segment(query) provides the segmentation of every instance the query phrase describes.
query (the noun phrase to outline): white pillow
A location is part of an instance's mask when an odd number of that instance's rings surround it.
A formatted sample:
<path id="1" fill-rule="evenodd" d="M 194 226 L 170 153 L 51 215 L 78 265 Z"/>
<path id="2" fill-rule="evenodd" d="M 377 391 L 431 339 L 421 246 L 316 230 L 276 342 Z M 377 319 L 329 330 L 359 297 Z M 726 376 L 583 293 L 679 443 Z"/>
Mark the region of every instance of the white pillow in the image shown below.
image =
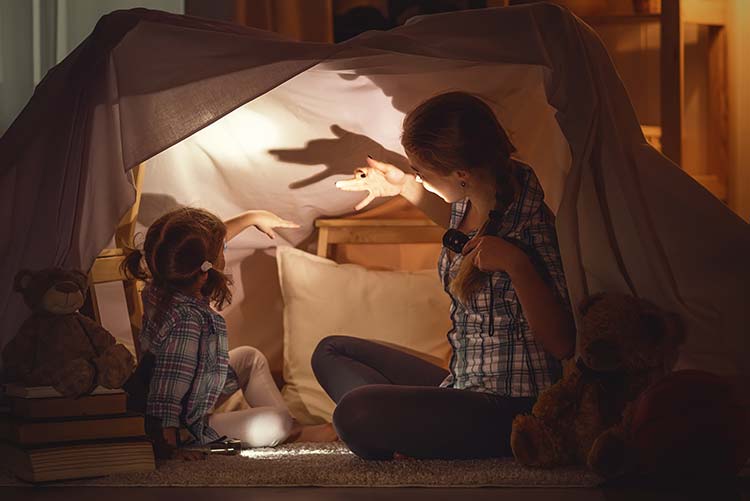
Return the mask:
<path id="1" fill-rule="evenodd" d="M 282 392 L 294 417 L 304 425 L 330 421 L 335 405 L 318 383 L 311 369 L 311 356 L 319 341 L 328 335 L 346 335 L 381 341 L 397 346 L 446 368 L 451 350 L 446 335 L 450 327 L 450 299 L 443 289 L 436 269 L 416 272 L 386 271 L 372 271 L 355 264 L 340 264 L 291 247 L 278 247 L 277 261 L 284 306 L 284 377 L 286 384 Z"/>

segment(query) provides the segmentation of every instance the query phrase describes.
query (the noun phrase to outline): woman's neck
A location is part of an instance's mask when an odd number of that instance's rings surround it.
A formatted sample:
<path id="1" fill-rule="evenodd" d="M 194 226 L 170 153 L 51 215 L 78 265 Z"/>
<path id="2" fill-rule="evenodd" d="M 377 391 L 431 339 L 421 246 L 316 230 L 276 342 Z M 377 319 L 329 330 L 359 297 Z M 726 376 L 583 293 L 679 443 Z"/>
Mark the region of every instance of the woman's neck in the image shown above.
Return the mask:
<path id="1" fill-rule="evenodd" d="M 487 219 L 490 211 L 497 208 L 498 199 L 505 199 L 501 196 L 504 189 L 506 194 L 517 194 L 519 186 L 515 173 L 515 166 L 511 159 L 510 170 L 510 176 L 508 180 L 508 185 L 498 186 L 497 177 L 490 171 L 482 172 L 472 184 L 473 188 L 467 195 L 473 207 L 477 212 L 482 222 Z M 510 201 L 505 201 L 505 206 L 499 209 L 506 210 Z"/>
<path id="2" fill-rule="evenodd" d="M 467 194 L 473 210 L 476 211 L 475 217 L 478 218 L 479 227 L 486 219 L 490 211 L 496 208 L 496 183 L 494 176 L 484 175 L 477 178 L 472 184 L 472 188 Z"/>

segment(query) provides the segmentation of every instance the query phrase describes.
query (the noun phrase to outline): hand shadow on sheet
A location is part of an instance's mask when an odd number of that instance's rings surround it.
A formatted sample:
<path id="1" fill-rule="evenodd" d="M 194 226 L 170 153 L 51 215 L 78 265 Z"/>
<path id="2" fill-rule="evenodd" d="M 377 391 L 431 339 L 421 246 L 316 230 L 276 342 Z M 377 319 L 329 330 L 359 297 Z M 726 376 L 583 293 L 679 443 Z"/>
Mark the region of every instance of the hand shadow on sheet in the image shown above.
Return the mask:
<path id="1" fill-rule="evenodd" d="M 334 123 L 330 129 L 336 137 L 310 140 L 303 148 L 295 149 L 273 149 L 268 152 L 281 162 L 312 166 L 325 165 L 324 170 L 309 177 L 288 184 L 290 189 L 300 189 L 337 175 L 351 175 L 355 169 L 366 165 L 366 158 L 368 154 L 374 158 L 397 166 L 402 169 L 408 169 L 409 162 L 403 155 L 385 148 L 377 142 L 366 136 L 349 131 Z"/>

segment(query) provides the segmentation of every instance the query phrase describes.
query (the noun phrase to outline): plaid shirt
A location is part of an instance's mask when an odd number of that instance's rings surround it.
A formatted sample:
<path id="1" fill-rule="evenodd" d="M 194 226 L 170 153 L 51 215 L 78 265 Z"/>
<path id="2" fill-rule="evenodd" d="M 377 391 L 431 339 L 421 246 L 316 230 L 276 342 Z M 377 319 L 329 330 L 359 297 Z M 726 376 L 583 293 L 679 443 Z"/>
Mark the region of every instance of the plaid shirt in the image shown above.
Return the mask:
<path id="1" fill-rule="evenodd" d="M 451 316 L 453 327 L 447 336 L 453 350 L 450 366 L 450 373 L 440 386 L 513 396 L 535 396 L 559 378 L 561 371 L 559 362 L 544 352 L 542 347 L 534 338 L 508 274 L 504 272 L 496 272 L 488 275 L 487 282 L 465 305 L 452 296 Z M 533 171 L 526 166 L 516 162 L 520 190 L 515 199 L 504 214 L 498 236 L 512 240 L 523 248 L 544 280 L 552 285 L 561 303 L 569 310 L 569 300 L 554 225 L 554 216 L 543 201 L 544 193 Z M 444 247 L 439 260 L 439 272 L 446 292 L 458 272 L 463 256 L 455 255 Z M 468 206 L 468 199 L 452 204 L 450 227 L 455 228 L 460 226 Z"/>
<path id="2" fill-rule="evenodd" d="M 221 395 L 234 393 L 239 387 L 236 375 L 229 365 L 226 325 L 224 319 L 210 307 L 207 301 L 174 292 L 166 311 L 160 311 L 162 319 L 156 318 L 162 291 L 150 285 L 143 290 L 144 315 L 140 341 L 142 350 L 151 352 L 156 358 L 148 395 L 146 413 L 160 419 L 162 427 L 186 427 L 198 443 L 207 443 L 221 438 L 208 424 L 208 415 Z"/>

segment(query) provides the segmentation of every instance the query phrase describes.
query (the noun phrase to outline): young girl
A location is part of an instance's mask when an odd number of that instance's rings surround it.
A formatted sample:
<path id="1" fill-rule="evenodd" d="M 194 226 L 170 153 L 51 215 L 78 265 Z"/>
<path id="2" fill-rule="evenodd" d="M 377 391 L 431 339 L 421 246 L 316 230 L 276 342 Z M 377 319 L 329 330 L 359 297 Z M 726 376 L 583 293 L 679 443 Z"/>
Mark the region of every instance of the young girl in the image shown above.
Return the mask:
<path id="1" fill-rule="evenodd" d="M 192 436 L 191 442 L 206 444 L 224 436 L 240 439 L 246 447 L 274 446 L 287 441 L 330 441 L 336 438 L 331 426 L 301 427 L 294 422 L 272 378 L 265 357 L 257 349 L 245 346 L 228 351 L 226 325 L 223 317 L 211 308 L 211 303 L 219 310 L 231 302 L 230 279 L 223 273 L 225 244 L 248 226 L 254 226 L 274 239 L 273 227 L 294 228 L 299 226 L 266 211 L 249 211 L 224 222 L 205 210 L 184 207 L 164 215 L 148 229 L 143 251 L 134 250 L 125 258 L 124 267 L 131 276 L 147 281 L 143 294 L 144 314 L 140 341 L 143 354 L 151 354 L 155 359 L 146 405 L 146 415 L 159 421 L 163 436 L 170 453 L 180 445 L 179 427 L 185 427 Z M 242 390 L 250 409 L 210 415 L 210 411 L 238 389 Z M 195 456 L 182 454 L 189 460 Z"/>
<path id="2" fill-rule="evenodd" d="M 346 190 L 371 192 L 358 209 L 378 196 L 403 196 L 443 227 L 456 229 L 474 238 L 457 254 L 444 248 L 439 261 L 439 275 L 452 300 L 450 342 L 453 352 L 448 371 L 408 354 L 365 340 L 341 336 L 326 337 L 318 346 L 311 361 L 318 380 L 337 404 L 333 420 L 337 431 L 353 452 L 364 458 L 385 459 L 400 455 L 423 458 L 469 458 L 511 455 L 510 432 L 514 415 L 529 412 L 539 392 L 552 384 L 560 371 L 556 360 L 571 356 L 574 348 L 574 329 L 554 226 L 554 216 L 543 200 L 544 194 L 532 169 L 513 158 L 514 148 L 490 107 L 475 95 L 453 91 L 427 100 L 408 114 L 404 122 L 402 142 L 414 173 L 405 173 L 394 166 L 370 159 L 369 166 L 358 170 L 354 180 L 340 181 L 336 186 Z"/>

